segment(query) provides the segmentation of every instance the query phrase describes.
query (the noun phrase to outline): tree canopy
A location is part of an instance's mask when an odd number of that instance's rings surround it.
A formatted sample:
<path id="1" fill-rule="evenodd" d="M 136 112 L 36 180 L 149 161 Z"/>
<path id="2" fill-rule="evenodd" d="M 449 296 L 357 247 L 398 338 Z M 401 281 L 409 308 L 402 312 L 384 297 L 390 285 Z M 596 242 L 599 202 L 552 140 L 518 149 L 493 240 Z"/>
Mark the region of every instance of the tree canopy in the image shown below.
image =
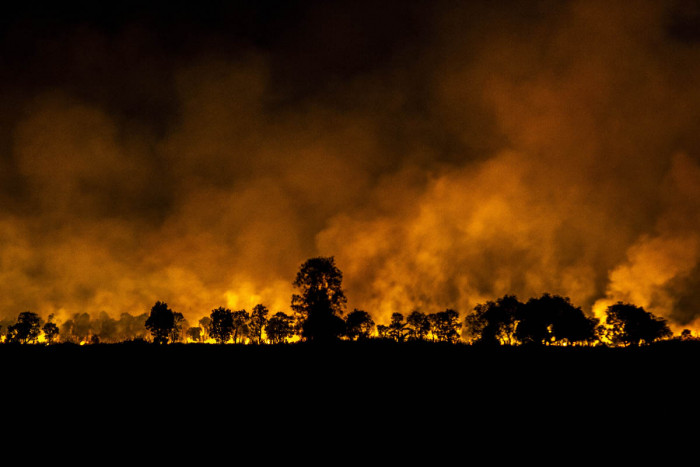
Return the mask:
<path id="1" fill-rule="evenodd" d="M 459 332 L 463 324 L 459 322 L 459 316 L 458 312 L 452 309 L 446 309 L 446 310 L 428 315 L 428 318 L 431 324 L 431 331 L 435 339 L 439 341 L 455 343 L 461 338 Z"/>
<path id="2" fill-rule="evenodd" d="M 609 336 L 614 344 L 631 345 L 637 346 L 641 343 L 650 344 L 656 340 L 671 336 L 672 333 L 667 324 L 665 319 L 656 316 L 635 305 L 620 302 L 608 307 L 606 311 L 606 324 L 610 330 Z"/>
<path id="3" fill-rule="evenodd" d="M 57 325 L 53 322 L 52 322 L 54 315 L 50 315 L 47 321 L 42 328 L 45 338 L 47 343 L 51 344 L 55 342 L 59 333 L 59 329 Z"/>
<path id="4" fill-rule="evenodd" d="M 376 325 L 367 311 L 355 309 L 346 316 L 345 327 L 346 336 L 351 340 L 364 339 L 369 338 Z"/>
<path id="5" fill-rule="evenodd" d="M 398 342 L 403 342 L 408 334 L 409 334 L 409 330 L 406 328 L 407 324 L 404 320 L 403 314 L 396 312 L 391 315 L 388 334 L 389 336 Z"/>
<path id="6" fill-rule="evenodd" d="M 15 324 L 8 327 L 8 341 L 20 343 L 35 343 L 39 337 L 41 330 L 42 321 L 38 314 L 28 311 L 19 314 L 17 321 Z"/>
<path id="7" fill-rule="evenodd" d="M 223 307 L 220 307 L 211 311 L 208 327 L 208 334 L 211 338 L 215 339 L 217 343 L 225 343 L 230 339 L 234 331 L 234 324 L 233 315 L 231 310 Z"/>
<path id="8" fill-rule="evenodd" d="M 424 340 L 430 332 L 431 326 L 428 316 L 424 313 L 418 310 L 415 310 L 409 314 L 406 321 L 409 332 L 409 338 L 411 339 Z"/>
<path id="9" fill-rule="evenodd" d="M 249 326 L 250 331 L 250 335 L 252 339 L 255 343 L 262 343 L 262 332 L 266 325 L 268 319 L 267 316 L 269 311 L 263 304 L 257 304 L 253 309 L 250 315 Z"/>
<path id="10" fill-rule="evenodd" d="M 514 295 L 506 295 L 494 301 L 488 301 L 484 304 L 479 304 L 474 308 L 474 312 L 465 318 L 465 330 L 467 335 L 476 343 L 493 345 L 498 344 L 512 344 L 514 341 L 514 334 L 516 318 L 520 313 L 523 305 Z"/>
<path id="11" fill-rule="evenodd" d="M 344 331 L 344 322 L 342 316 L 347 300 L 342 289 L 342 272 L 337 268 L 333 257 L 317 257 L 308 260 L 302 264 L 292 285 L 300 292 L 292 296 L 292 309 L 299 314 L 302 324 L 302 337 L 307 340 L 316 342 L 334 340 L 338 338 Z"/>
<path id="12" fill-rule="evenodd" d="M 292 323 L 294 318 L 282 312 L 276 312 L 266 323 L 265 328 L 265 332 L 268 338 L 273 344 L 277 344 L 285 342 L 285 340 L 294 334 L 294 329 Z"/>
<path id="13" fill-rule="evenodd" d="M 599 321 L 595 318 L 586 316 L 580 308 L 573 305 L 568 297 L 563 297 L 556 295 L 544 294 L 538 298 L 532 298 L 524 305 L 515 296 L 506 295 L 496 300 L 477 305 L 474 310 L 465 320 L 466 333 L 474 343 L 497 345 L 501 344 L 510 345 L 518 343 L 547 345 L 554 344 L 591 343 L 597 338 L 596 328 Z"/>
<path id="14" fill-rule="evenodd" d="M 233 323 L 234 327 L 233 340 L 235 344 L 241 341 L 250 334 L 250 330 L 249 326 L 250 316 L 248 312 L 244 309 L 241 310 L 233 311 Z"/>
<path id="15" fill-rule="evenodd" d="M 167 303 L 158 301 L 152 308 L 149 316 L 145 323 L 145 327 L 151 332 L 154 343 L 161 344 L 167 344 L 175 325 L 175 316 L 173 311 L 168 307 Z"/>
<path id="16" fill-rule="evenodd" d="M 559 343 L 590 342 L 594 340 L 596 336 L 595 330 L 598 323 L 597 319 L 585 316 L 580 308 L 573 305 L 568 297 L 563 297 L 556 295 L 543 294 L 540 298 L 531 298 L 521 309 L 516 317 L 517 323 L 514 336 L 522 343 L 546 344 Z"/>

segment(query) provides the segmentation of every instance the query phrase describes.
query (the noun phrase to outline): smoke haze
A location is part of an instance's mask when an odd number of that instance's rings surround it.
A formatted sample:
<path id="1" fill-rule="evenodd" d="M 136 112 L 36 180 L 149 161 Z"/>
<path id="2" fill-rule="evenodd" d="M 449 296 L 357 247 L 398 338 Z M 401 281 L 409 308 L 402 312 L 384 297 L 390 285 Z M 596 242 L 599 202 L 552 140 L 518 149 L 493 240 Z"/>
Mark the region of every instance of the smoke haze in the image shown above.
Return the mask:
<path id="1" fill-rule="evenodd" d="M 523 300 L 547 292 L 569 296 L 574 304 L 597 313 L 618 300 L 630 301 L 670 320 L 674 328 L 699 327 L 700 309 L 700 9 L 695 2 L 516 1 L 455 6 L 452 2 L 317 2 L 262 2 L 255 6 L 206 4 L 202 8 L 155 5 L 144 11 L 134 7 L 37 11 L 19 10 L 2 24 L 0 84 L 0 318 L 12 318 L 25 309 L 67 320 L 76 313 L 143 314 L 159 299 L 193 323 L 218 306 L 249 309 L 261 302 L 273 311 L 289 311 L 294 275 L 305 258 L 333 255 L 343 274 L 349 309 L 364 308 L 380 323 L 396 311 L 456 309 L 463 315 L 480 302 L 513 293 Z"/>

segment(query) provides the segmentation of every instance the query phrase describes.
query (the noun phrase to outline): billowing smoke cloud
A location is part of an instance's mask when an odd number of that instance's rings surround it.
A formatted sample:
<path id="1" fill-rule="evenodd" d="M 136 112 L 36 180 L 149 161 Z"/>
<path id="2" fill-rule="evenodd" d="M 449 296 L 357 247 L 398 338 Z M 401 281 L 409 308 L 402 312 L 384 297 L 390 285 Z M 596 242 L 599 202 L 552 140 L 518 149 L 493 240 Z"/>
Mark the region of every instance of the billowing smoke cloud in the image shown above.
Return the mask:
<path id="1" fill-rule="evenodd" d="M 176 16 L 169 23 L 136 13 L 111 24 L 78 20 L 40 27 L 30 20 L 5 27 L 3 45 L 16 74 L 2 74 L 4 100 L 0 192 L 0 311 L 5 319 L 27 309 L 66 320 L 77 314 L 140 315 L 161 299 L 193 323 L 216 307 L 249 308 L 260 302 L 272 309 L 288 311 L 295 271 L 308 256 L 333 255 L 344 274 L 349 306 L 366 309 L 380 322 L 396 311 L 457 309 L 464 314 L 479 302 L 510 293 L 526 298 L 546 292 L 568 295 L 574 303 L 598 312 L 617 300 L 631 301 L 686 327 L 698 318 L 700 165 L 699 12 L 686 2 L 512 2 L 496 7 L 486 2 L 457 7 L 449 3 L 389 3 L 381 8 L 355 1 L 344 5 L 294 3 L 280 16 L 266 9 Z M 22 39 L 19 52 L 9 46 Z"/>
<path id="2" fill-rule="evenodd" d="M 574 2 L 529 10 L 526 16 L 486 10 L 483 21 L 473 22 L 458 10 L 446 13 L 441 44 L 447 57 L 435 72 L 435 112 L 448 122 L 466 126 L 465 138 L 475 138 L 469 130 L 475 102 L 491 111 L 493 129 L 503 137 L 503 147 L 489 153 L 486 160 L 473 159 L 430 170 L 426 187 L 410 201 L 412 208 L 383 213 L 337 216 L 318 238 L 326 251 L 335 251 L 369 307 L 386 315 L 393 310 L 455 306 L 467 312 L 478 302 L 513 292 L 524 298 L 547 292 L 563 294 L 599 313 L 616 300 L 632 301 L 683 326 L 697 314 L 697 302 L 680 299 L 691 292 L 698 265 L 698 192 L 697 137 L 692 122 L 698 117 L 697 50 L 681 25 L 697 24 L 698 12 L 649 3 L 630 6 L 605 2 Z M 396 197 L 378 188 L 378 196 Z"/>

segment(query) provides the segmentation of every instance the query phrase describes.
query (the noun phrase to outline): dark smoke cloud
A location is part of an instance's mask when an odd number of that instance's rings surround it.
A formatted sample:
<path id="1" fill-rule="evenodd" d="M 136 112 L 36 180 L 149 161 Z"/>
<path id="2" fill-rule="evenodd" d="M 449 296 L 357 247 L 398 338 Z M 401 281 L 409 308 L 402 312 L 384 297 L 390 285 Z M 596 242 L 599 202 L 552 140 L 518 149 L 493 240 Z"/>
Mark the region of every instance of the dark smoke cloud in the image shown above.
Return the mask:
<path id="1" fill-rule="evenodd" d="M 547 292 L 568 295 L 576 303 L 599 313 L 607 303 L 628 299 L 672 320 L 676 326 L 693 326 L 697 313 L 695 285 L 699 282 L 700 90 L 700 14 L 692 2 L 512 2 L 498 3 L 384 2 L 378 7 L 368 2 L 261 2 L 255 6 L 220 4 L 137 7 L 132 5 L 49 9 L 42 14 L 20 7 L 2 26 L 0 92 L 0 302 L 3 318 L 28 309 L 68 320 L 78 312 L 117 319 L 124 311 L 138 316 L 160 299 L 195 322 L 215 307 L 250 308 L 260 302 L 275 310 L 288 310 L 293 276 L 301 262 L 312 255 L 334 255 L 344 273 L 350 308 L 365 308 L 381 321 L 394 311 L 454 309 L 466 313 L 477 303 L 511 292 L 525 298 Z"/>

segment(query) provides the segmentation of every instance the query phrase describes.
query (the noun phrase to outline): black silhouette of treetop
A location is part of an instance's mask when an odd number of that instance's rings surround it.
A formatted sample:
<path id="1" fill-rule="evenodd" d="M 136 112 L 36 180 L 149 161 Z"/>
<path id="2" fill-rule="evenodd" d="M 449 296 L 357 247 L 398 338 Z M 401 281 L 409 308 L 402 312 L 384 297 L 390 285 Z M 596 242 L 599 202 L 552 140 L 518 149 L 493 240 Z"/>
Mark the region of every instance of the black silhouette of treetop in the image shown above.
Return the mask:
<path id="1" fill-rule="evenodd" d="M 502 344 L 509 345 L 513 343 L 513 337 L 517 315 L 519 315 L 523 305 L 515 296 L 510 295 L 506 295 L 494 301 L 488 301 L 484 304 L 479 304 L 474 308 L 474 312 L 466 317 L 465 322 L 466 332 L 474 342 L 482 344 Z"/>
<path id="2" fill-rule="evenodd" d="M 189 325 L 187 321 L 184 317 L 182 313 L 177 312 L 173 312 L 173 316 L 174 320 L 173 327 L 170 332 L 170 342 L 179 342 L 185 338 L 185 333 Z"/>
<path id="3" fill-rule="evenodd" d="M 409 331 L 409 338 L 417 340 L 424 340 L 430 332 L 431 325 L 428 316 L 424 313 L 418 310 L 415 310 L 410 313 L 406 320 Z"/>
<path id="4" fill-rule="evenodd" d="M 366 311 L 355 309 L 354 311 L 349 313 L 346 317 L 345 323 L 346 335 L 350 340 L 362 339 L 366 339 L 370 337 L 371 333 L 375 326 L 375 324 L 370 315 Z"/>
<path id="5" fill-rule="evenodd" d="M 294 334 L 293 321 L 293 317 L 288 315 L 283 312 L 278 312 L 267 321 L 265 327 L 265 331 L 268 338 L 273 344 L 277 344 L 285 342 L 285 340 Z"/>
<path id="6" fill-rule="evenodd" d="M 7 338 L 9 342 L 26 343 L 35 343 L 40 335 L 42 322 L 41 318 L 35 313 L 28 311 L 19 314 L 16 324 L 9 326 L 8 331 Z"/>
<path id="7" fill-rule="evenodd" d="M 235 344 L 241 341 L 247 336 L 248 336 L 250 331 L 248 323 L 249 323 L 250 317 L 248 313 L 245 309 L 233 311 L 233 317 L 234 329 L 233 340 Z"/>
<path id="8" fill-rule="evenodd" d="M 406 328 L 407 323 L 403 321 L 404 317 L 401 313 L 396 312 L 391 315 L 389 327 L 388 335 L 398 342 L 403 342 L 410 331 Z"/>
<path id="9" fill-rule="evenodd" d="M 47 343 L 52 344 L 56 339 L 59 333 L 59 329 L 57 325 L 52 322 L 54 316 L 53 314 L 48 317 L 48 321 L 46 323 L 42 328 Z"/>
<path id="10" fill-rule="evenodd" d="M 256 305 L 251 313 L 249 326 L 251 338 L 257 343 L 262 343 L 262 332 L 267 322 L 267 317 L 269 310 L 262 304 Z"/>
<path id="11" fill-rule="evenodd" d="M 446 309 L 446 310 L 428 315 L 428 318 L 431 324 L 431 331 L 436 340 L 440 341 L 453 343 L 458 341 L 460 337 L 459 332 L 463 324 L 459 322 L 459 316 L 458 312 L 452 309 Z"/>
<path id="12" fill-rule="evenodd" d="M 225 343 L 230 339 L 234 331 L 234 320 L 232 310 L 220 307 L 211 311 L 208 331 L 208 335 L 219 343 Z"/>
<path id="13" fill-rule="evenodd" d="M 556 343 L 592 342 L 595 338 L 598 319 L 586 317 L 580 308 L 573 305 L 568 298 L 555 295 L 544 294 L 539 298 L 531 298 L 520 311 L 516 317 L 517 325 L 514 336 L 522 343 L 549 344 Z"/>
<path id="14" fill-rule="evenodd" d="M 642 342 L 649 344 L 656 340 L 672 336 L 672 334 L 665 319 L 657 317 L 641 308 L 631 304 L 626 304 L 621 301 L 616 304 L 608 307 L 606 311 L 606 323 L 610 328 L 610 337 L 614 344 L 630 345 L 637 346 Z"/>
<path id="15" fill-rule="evenodd" d="M 342 273 L 336 266 L 333 257 L 318 257 L 307 260 L 300 268 L 293 285 L 300 291 L 292 296 L 292 309 L 299 314 L 302 324 L 302 337 L 310 341 L 325 341 L 337 339 L 343 332 L 344 322 L 342 316 L 347 300 L 342 289 Z"/>
<path id="16" fill-rule="evenodd" d="M 158 301 L 152 308 L 149 316 L 145 323 L 145 327 L 150 331 L 153 337 L 154 343 L 161 344 L 167 344 L 172 331 L 175 326 L 175 316 L 172 310 L 168 308 L 167 303 Z"/>

